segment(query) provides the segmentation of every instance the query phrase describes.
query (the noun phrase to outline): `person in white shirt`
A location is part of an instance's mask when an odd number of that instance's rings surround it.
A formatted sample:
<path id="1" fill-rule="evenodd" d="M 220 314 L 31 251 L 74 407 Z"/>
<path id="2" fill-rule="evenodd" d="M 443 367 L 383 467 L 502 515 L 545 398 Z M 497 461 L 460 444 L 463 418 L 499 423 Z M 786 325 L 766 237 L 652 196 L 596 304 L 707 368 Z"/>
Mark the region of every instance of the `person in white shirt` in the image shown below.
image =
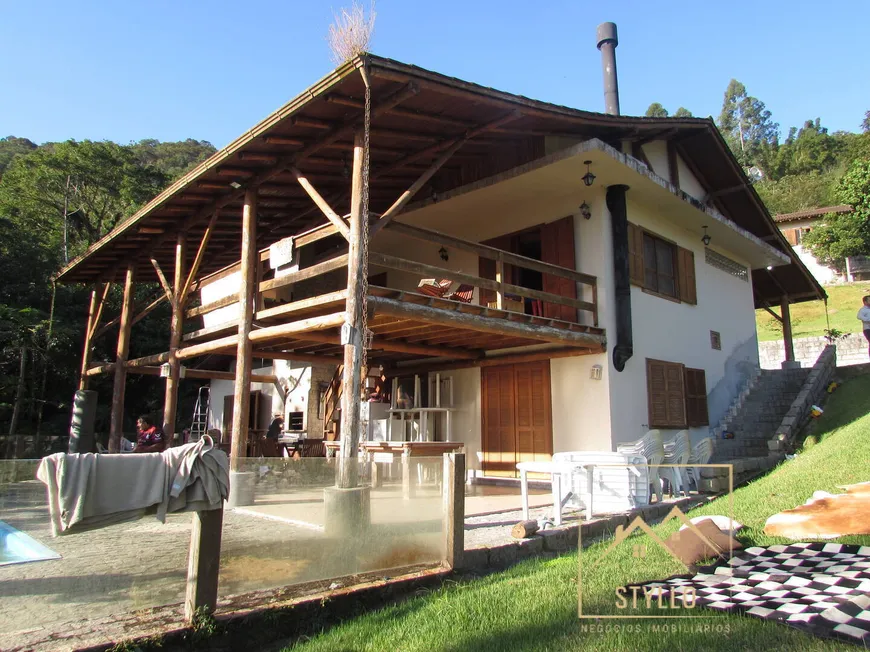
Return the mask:
<path id="1" fill-rule="evenodd" d="M 870 345 L 870 295 L 868 295 L 863 297 L 863 305 L 857 314 L 857 319 L 863 321 L 863 332 Z M 868 346 L 868 351 L 870 351 L 870 346 Z"/>

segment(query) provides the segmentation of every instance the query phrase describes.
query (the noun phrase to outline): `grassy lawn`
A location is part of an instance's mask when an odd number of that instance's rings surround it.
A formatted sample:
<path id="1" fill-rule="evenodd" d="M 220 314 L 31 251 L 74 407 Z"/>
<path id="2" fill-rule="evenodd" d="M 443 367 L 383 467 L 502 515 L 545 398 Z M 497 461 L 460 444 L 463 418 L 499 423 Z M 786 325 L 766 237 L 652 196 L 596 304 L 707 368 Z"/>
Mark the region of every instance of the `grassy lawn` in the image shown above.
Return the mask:
<path id="1" fill-rule="evenodd" d="M 550 650 L 796 650 L 858 649 L 851 645 L 817 639 L 780 624 L 700 609 L 703 619 L 665 621 L 623 620 L 610 622 L 642 628 L 640 632 L 589 633 L 577 617 L 578 558 L 576 553 L 555 558 L 529 560 L 501 573 L 456 582 L 333 627 L 288 649 L 305 652 L 347 650 L 459 651 Z M 806 439 L 803 451 L 792 461 L 785 462 L 767 475 L 737 490 L 733 496 L 734 517 L 747 526 L 737 537 L 746 545 L 768 545 L 787 541 L 766 536 L 761 532 L 767 516 L 802 503 L 816 490 L 837 491 L 837 485 L 870 480 L 870 376 L 850 380 L 833 395 L 822 418 L 814 423 L 814 434 Z M 639 563 L 631 557 L 631 546 L 621 545 L 604 559 L 602 554 L 610 541 L 602 541 L 582 551 L 583 569 L 602 558 L 594 573 L 584 572 L 584 611 L 591 614 L 615 613 L 613 587 L 627 582 L 660 579 L 674 572 L 669 560 L 652 556 Z M 691 517 L 703 514 L 728 514 L 727 498 L 721 498 L 690 513 Z M 651 632 L 653 622 L 673 624 L 681 623 L 682 631 Z M 674 521 L 653 528 L 663 540 L 678 527 Z M 870 536 L 844 538 L 842 542 L 870 545 Z M 703 632 L 704 625 L 719 631 Z"/>
<path id="2" fill-rule="evenodd" d="M 856 315 L 862 304 L 862 297 L 870 293 L 870 282 L 858 282 L 850 284 L 825 287 L 828 297 L 828 314 L 831 328 L 845 333 L 854 332 L 860 333 L 862 328 L 861 323 L 856 319 Z M 791 305 L 791 318 L 794 338 L 822 336 L 827 326 L 824 303 L 820 301 L 813 301 Z M 780 324 L 764 310 L 756 310 L 756 317 L 759 342 L 782 339 L 782 330 Z"/>

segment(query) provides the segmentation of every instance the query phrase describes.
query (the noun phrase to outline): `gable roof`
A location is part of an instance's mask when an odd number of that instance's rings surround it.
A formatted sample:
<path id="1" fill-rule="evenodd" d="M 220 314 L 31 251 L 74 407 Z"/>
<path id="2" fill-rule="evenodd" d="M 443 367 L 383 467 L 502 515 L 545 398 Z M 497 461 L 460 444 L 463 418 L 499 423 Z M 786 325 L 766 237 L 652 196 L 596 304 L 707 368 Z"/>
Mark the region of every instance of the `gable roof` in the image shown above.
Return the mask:
<path id="1" fill-rule="evenodd" d="M 365 89 L 357 70 L 366 66 L 371 80 L 373 102 L 370 209 L 383 212 L 456 137 L 476 133 L 427 184 L 420 194 L 440 193 L 512 168 L 544 155 L 544 137 L 597 138 L 619 149 L 623 141 L 671 140 L 693 174 L 709 191 L 708 201 L 737 224 L 791 257 L 791 263 L 753 278 L 757 307 L 787 294 L 797 301 L 823 297 L 825 293 L 792 251 L 710 118 L 652 118 L 609 115 L 574 109 L 503 92 L 367 53 L 342 65 L 181 178 L 68 265 L 58 274 L 60 282 L 89 282 L 114 280 L 131 258 L 135 258 L 140 279 L 157 281 L 149 259 L 154 256 L 169 277 L 173 274 L 176 234 L 185 233 L 188 260 L 192 260 L 210 217 L 218 211 L 208 251 L 199 274 L 208 274 L 236 261 L 240 254 L 240 216 L 245 187 L 258 186 L 258 249 L 324 221 L 286 166 L 297 163 L 340 214 L 347 207 L 347 176 L 354 130 L 362 123 Z"/>
<path id="2" fill-rule="evenodd" d="M 847 204 L 843 205 L 815 208 L 789 213 L 775 215 L 774 219 L 777 223 L 793 221 L 805 219 L 818 218 L 831 213 L 838 214 L 848 213 L 853 211 L 853 207 Z"/>

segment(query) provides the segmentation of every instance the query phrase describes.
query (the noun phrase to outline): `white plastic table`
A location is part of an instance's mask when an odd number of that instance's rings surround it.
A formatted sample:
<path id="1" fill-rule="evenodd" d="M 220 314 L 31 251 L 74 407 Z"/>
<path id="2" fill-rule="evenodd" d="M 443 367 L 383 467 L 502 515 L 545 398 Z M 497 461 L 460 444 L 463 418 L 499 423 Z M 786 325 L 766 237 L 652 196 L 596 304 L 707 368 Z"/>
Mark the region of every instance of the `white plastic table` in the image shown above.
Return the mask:
<path id="1" fill-rule="evenodd" d="M 523 519 L 529 520 L 528 489 L 528 472 L 550 474 L 553 500 L 553 518 L 555 525 L 562 525 L 561 509 L 570 497 L 570 493 L 563 501 L 561 497 L 561 473 L 569 473 L 579 467 L 586 470 L 587 484 L 584 500 L 587 521 L 592 519 L 592 512 L 593 474 L 594 464 L 582 464 L 550 461 L 552 462 L 520 462 L 515 465 L 520 472 Z"/>

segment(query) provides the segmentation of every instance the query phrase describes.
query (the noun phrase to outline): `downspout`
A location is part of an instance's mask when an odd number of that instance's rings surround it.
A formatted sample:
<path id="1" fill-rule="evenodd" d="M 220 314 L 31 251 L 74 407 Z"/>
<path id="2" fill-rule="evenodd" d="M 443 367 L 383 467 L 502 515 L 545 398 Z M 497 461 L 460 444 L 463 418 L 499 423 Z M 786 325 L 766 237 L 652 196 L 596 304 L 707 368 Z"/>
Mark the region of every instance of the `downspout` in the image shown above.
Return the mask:
<path id="1" fill-rule="evenodd" d="M 606 204 L 611 216 L 612 244 L 613 250 L 615 314 L 616 328 L 616 343 L 613 349 L 612 356 L 614 367 L 619 372 L 623 371 L 626 363 L 633 355 L 632 319 L 631 314 L 631 295 L 628 242 L 628 225 L 626 205 L 626 191 L 630 188 L 626 185 L 612 185 L 607 188 L 606 197 Z"/>

